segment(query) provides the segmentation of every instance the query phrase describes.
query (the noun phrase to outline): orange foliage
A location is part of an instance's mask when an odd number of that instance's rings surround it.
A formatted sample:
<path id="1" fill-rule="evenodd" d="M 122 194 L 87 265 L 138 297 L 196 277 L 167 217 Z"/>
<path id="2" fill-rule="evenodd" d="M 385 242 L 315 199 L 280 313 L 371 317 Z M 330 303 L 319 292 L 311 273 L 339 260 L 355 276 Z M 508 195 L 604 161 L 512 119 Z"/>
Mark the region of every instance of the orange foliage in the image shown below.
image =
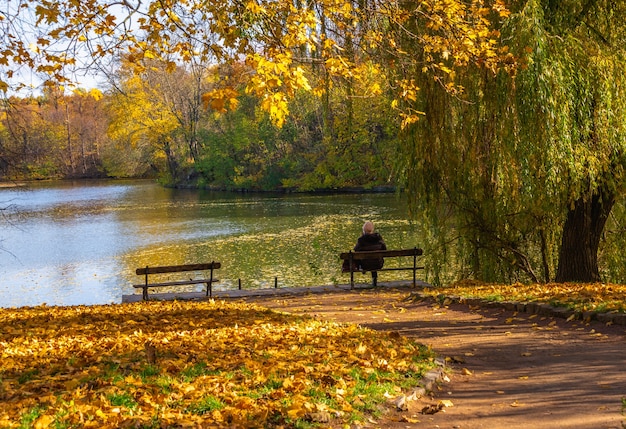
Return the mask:
<path id="1" fill-rule="evenodd" d="M 353 411 L 352 401 L 357 397 L 355 374 L 397 374 L 414 373 L 419 360 L 431 361 L 428 350 L 406 339 L 363 329 L 355 325 L 343 325 L 283 314 L 252 305 L 211 300 L 204 302 L 147 302 L 108 306 L 40 307 L 0 310 L 0 358 L 0 427 L 16 427 L 27 423 L 35 427 L 60 426 L 103 427 L 205 427 L 213 425 L 234 427 L 265 426 L 277 424 L 288 425 L 312 413 L 325 412 L 339 418 Z M 326 400 L 320 402 L 319 391 Z"/>
<path id="2" fill-rule="evenodd" d="M 595 283 L 590 284 L 566 283 L 530 284 L 494 284 L 471 280 L 464 280 L 454 284 L 449 287 L 433 289 L 432 294 L 456 295 L 457 296 L 498 300 L 507 300 L 525 302 L 542 302 L 571 308 L 580 311 L 626 311 L 625 299 L 626 295 L 626 285 Z"/>

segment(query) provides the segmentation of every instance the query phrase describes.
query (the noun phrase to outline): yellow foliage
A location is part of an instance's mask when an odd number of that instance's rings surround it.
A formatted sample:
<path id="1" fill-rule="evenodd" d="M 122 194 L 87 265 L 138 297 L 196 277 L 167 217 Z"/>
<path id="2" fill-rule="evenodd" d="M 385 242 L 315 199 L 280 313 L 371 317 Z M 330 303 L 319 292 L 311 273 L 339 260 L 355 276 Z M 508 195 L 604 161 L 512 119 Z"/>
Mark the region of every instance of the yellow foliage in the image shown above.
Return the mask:
<path id="1" fill-rule="evenodd" d="M 417 344 L 403 337 L 391 337 L 352 325 L 342 325 L 282 314 L 249 304 L 211 300 L 202 302 L 146 302 L 118 305 L 61 307 L 40 307 L 0 310 L 0 358 L 0 424 L 4 427 L 17 427 L 30 417 L 33 427 L 47 427 L 52 423 L 62 426 L 100 427 L 144 426 L 157 423 L 162 427 L 187 425 L 245 427 L 252 421 L 260 426 L 271 417 L 294 421 L 313 411 L 333 411 L 326 405 L 319 404 L 311 392 L 322 389 L 335 398 L 339 413 L 352 409 L 350 402 L 357 399 L 355 374 L 372 372 L 376 368 L 386 371 L 386 376 L 404 380 L 407 363 L 431 357 Z"/>
<path id="2" fill-rule="evenodd" d="M 216 112 L 220 113 L 224 113 L 229 110 L 235 110 L 239 103 L 237 98 L 239 94 L 237 91 L 231 88 L 224 88 L 220 89 L 216 89 L 202 95 L 202 98 L 205 108 L 210 108 Z"/>
<path id="3" fill-rule="evenodd" d="M 434 294 L 454 295 L 464 297 L 473 297 L 491 299 L 498 296 L 500 299 L 527 302 L 531 301 L 558 304 L 580 311 L 626 311 L 626 304 L 623 299 L 626 294 L 626 285 L 595 283 L 573 283 L 525 284 L 517 283 L 512 285 L 508 284 L 493 284 L 468 279 L 456 283 L 450 286 L 433 290 Z"/>
<path id="4" fill-rule="evenodd" d="M 319 86 L 313 89 L 301 64 L 320 59 L 319 70 L 309 69 L 332 82 L 334 76 L 367 81 L 365 64 L 378 61 L 382 70 L 394 75 L 421 68 L 439 78 L 450 92 L 460 91 L 455 84 L 455 68 L 475 63 L 495 72 L 502 65 L 513 70 L 515 61 L 504 57 L 507 52 L 496 43 L 499 35 L 490 19 L 509 16 L 504 0 L 492 0 L 488 9 L 483 1 L 439 0 L 414 3 L 382 2 L 373 10 L 362 10 L 359 4 L 342 0 L 320 0 L 302 7 L 290 2 L 248 0 L 244 2 L 198 1 L 148 1 L 137 19 L 133 16 L 137 11 L 118 7 L 116 3 L 92 5 L 78 1 L 56 2 L 38 0 L 25 3 L 10 13 L 7 19 L 25 23 L 20 14 L 35 14 L 37 25 L 44 24 L 37 42 L 22 40 L 24 35 L 8 33 L 6 39 L 10 44 L 5 51 L 16 65 L 25 64 L 62 82 L 65 68 L 76 63 L 76 56 L 84 54 L 83 44 L 89 44 L 88 51 L 98 58 L 114 55 L 126 58 L 140 72 L 147 67 L 146 59 L 170 58 L 167 68 L 172 71 L 176 61 L 191 62 L 195 59 L 210 59 L 217 64 L 238 63 L 244 57 L 254 70 L 247 78 L 246 90 L 264 100 L 263 105 L 276 125 L 282 124 L 289 111 L 286 102 L 300 90 L 323 94 Z M 205 99 L 205 105 L 219 112 L 232 109 L 237 97 L 214 94 Z M 45 47 L 60 40 L 67 43 L 66 53 L 60 54 Z M 368 95 L 380 95 L 383 91 L 379 84 L 361 86 Z M 406 110 L 402 119 L 406 125 L 416 116 Z M 400 93 L 400 98 L 413 102 L 414 96 Z M 372 58 L 372 52 L 386 52 L 382 57 Z M 322 33 L 322 28 L 332 29 L 337 34 Z M 7 82 L 0 81 L 0 90 L 7 90 Z M 190 40 L 203 41 L 192 47 Z M 388 63 L 388 58 L 395 58 L 394 65 Z M 136 22 L 136 26 L 119 23 Z"/>

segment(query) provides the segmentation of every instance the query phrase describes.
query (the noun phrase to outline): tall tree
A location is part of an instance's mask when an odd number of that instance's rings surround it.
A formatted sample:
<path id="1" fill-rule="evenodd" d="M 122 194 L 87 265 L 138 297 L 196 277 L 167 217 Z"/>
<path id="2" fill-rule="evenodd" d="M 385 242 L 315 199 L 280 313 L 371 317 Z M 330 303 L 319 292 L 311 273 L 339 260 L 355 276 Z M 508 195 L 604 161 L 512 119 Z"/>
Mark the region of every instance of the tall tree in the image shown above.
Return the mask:
<path id="1" fill-rule="evenodd" d="M 521 66 L 513 77 L 472 68 L 458 72 L 454 78 L 464 87 L 464 93 L 452 97 L 426 76 L 420 75 L 422 88 L 416 108 L 426 111 L 424 119 L 407 130 L 405 167 L 414 196 L 424 196 L 422 209 L 429 210 L 433 201 L 453 208 L 455 223 L 461 232 L 457 254 L 470 274 L 487 280 L 519 278 L 519 273 L 525 273 L 532 280 L 582 281 L 587 282 L 599 281 L 598 251 L 605 226 L 612 208 L 623 192 L 626 142 L 626 105 L 623 91 L 626 83 L 625 30 L 626 5 L 621 2 L 528 0 L 514 2 L 512 15 L 502 30 L 513 54 L 519 59 Z"/>

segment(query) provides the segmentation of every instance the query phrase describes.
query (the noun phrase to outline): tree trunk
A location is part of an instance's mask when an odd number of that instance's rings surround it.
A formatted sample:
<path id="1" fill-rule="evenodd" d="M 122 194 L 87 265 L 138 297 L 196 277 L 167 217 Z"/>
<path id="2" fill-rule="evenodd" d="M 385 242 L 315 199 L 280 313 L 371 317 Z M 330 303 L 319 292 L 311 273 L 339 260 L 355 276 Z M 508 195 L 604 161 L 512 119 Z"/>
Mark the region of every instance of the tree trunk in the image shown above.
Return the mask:
<path id="1" fill-rule="evenodd" d="M 555 280 L 557 282 L 600 282 L 597 254 L 602 233 L 611 210 L 615 202 L 615 195 L 607 191 L 597 190 L 589 201 L 580 197 L 569 210 L 563 230 L 557 274 Z"/>

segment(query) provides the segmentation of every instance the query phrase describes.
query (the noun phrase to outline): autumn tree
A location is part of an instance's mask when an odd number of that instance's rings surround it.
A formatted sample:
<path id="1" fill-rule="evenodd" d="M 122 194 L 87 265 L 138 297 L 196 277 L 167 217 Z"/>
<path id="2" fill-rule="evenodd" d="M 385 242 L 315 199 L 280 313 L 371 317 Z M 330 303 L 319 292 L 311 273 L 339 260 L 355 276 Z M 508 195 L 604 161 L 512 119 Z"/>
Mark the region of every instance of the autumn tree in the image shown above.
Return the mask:
<path id="1" fill-rule="evenodd" d="M 8 88 L 14 77 L 12 71 L 20 65 L 26 65 L 59 80 L 67 79 L 66 68 L 71 69 L 88 61 L 96 62 L 122 50 L 126 52 L 130 60 L 159 56 L 170 64 L 195 58 L 202 62 L 213 60 L 220 63 L 245 59 L 255 72 L 249 76 L 247 90 L 257 95 L 275 123 L 281 126 L 288 111 L 288 99 L 300 89 L 323 92 L 327 84 L 311 81 L 302 65 L 315 63 L 329 75 L 356 78 L 369 67 L 355 51 L 383 49 L 406 62 L 413 58 L 412 53 L 399 49 L 388 29 L 393 26 L 401 29 L 414 20 L 427 21 L 426 33 L 413 33 L 416 45 L 424 46 L 431 54 L 422 64 L 426 69 L 441 70 L 440 56 L 455 55 L 459 64 L 480 60 L 489 65 L 497 58 L 487 30 L 489 23 L 481 18 L 483 2 L 475 1 L 468 4 L 455 0 L 416 3 L 388 2 L 380 4 L 366 2 L 358 3 L 320 0 L 311 4 L 284 2 L 249 1 L 245 3 L 185 0 L 181 1 L 127 2 L 123 4 L 101 0 L 88 0 L 84 2 L 32 2 L 7 5 L 0 15 L 1 33 L 5 48 L 2 55 L 5 74 L 2 79 L 3 88 Z M 400 97 L 406 96 L 407 83 L 397 83 Z M 323 28 L 335 30 L 339 37 L 328 37 Z M 492 6 L 499 10 L 504 9 L 500 0 L 494 0 Z M 215 92 L 215 98 L 228 97 L 227 93 Z M 389 69 L 386 63 L 381 70 Z"/>
<path id="2" fill-rule="evenodd" d="M 180 157 L 178 155 L 179 148 L 176 139 L 176 133 L 179 125 L 175 117 L 162 98 L 159 88 L 150 86 L 149 82 L 131 72 L 127 72 L 118 85 L 119 90 L 111 96 L 108 109 L 109 123 L 108 134 L 115 146 L 114 152 L 122 153 L 122 159 L 118 159 L 110 152 L 111 162 L 117 171 L 130 171 L 132 175 L 143 174 L 151 170 L 161 171 L 167 176 L 165 180 L 169 182 L 179 174 Z"/>
<path id="3" fill-rule="evenodd" d="M 3 179 L 14 179 L 58 177 L 62 174 L 63 166 L 58 157 L 63 138 L 64 132 L 62 125 L 53 123 L 48 111 L 49 107 L 43 97 L 28 97 L 24 98 L 10 97 L 3 100 L 1 124 L 2 132 L 0 139 L 0 153 Z"/>

